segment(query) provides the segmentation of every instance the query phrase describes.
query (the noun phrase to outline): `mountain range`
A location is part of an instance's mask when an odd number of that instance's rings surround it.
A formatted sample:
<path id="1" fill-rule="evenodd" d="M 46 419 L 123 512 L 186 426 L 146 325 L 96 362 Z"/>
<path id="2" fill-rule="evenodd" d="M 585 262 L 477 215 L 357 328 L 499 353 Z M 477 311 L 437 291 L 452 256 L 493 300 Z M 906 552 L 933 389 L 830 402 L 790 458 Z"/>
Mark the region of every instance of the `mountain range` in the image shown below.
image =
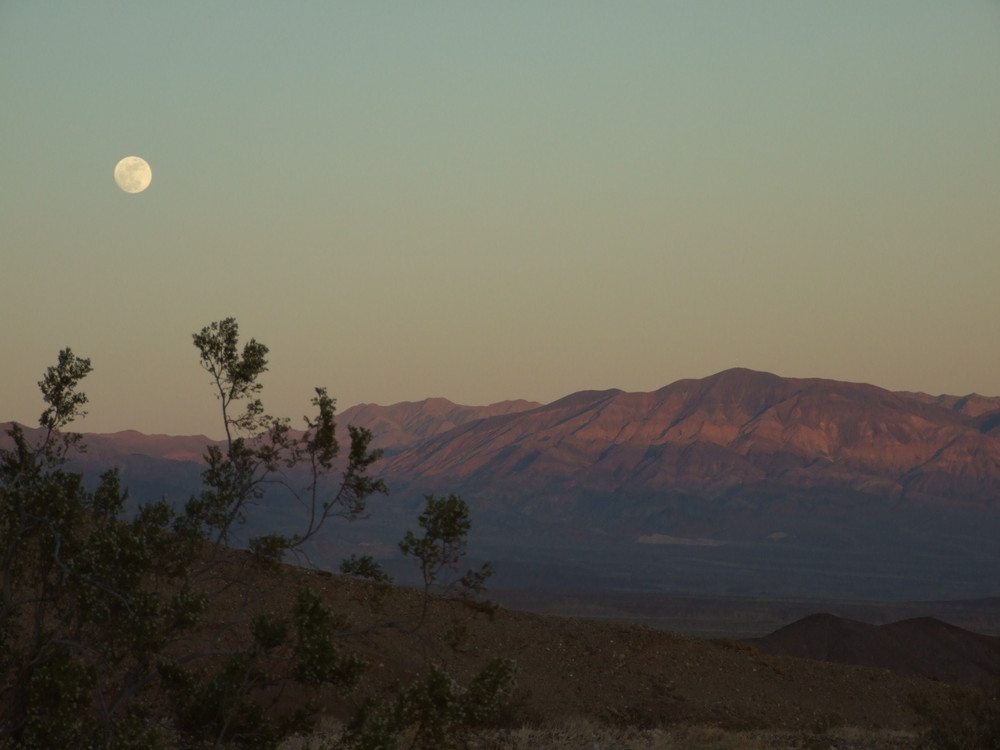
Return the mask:
<path id="1" fill-rule="evenodd" d="M 448 484 L 467 492 L 523 497 L 533 494 L 587 493 L 604 497 L 685 494 L 707 502 L 737 495 L 747 503 L 752 495 L 821 491 L 827 494 L 869 496 L 882 502 L 990 506 L 1000 487 L 1000 398 L 927 396 L 892 392 L 872 386 L 825 380 L 784 378 L 737 368 L 700 380 L 682 380 L 650 393 L 628 393 L 617 390 L 580 392 L 543 406 L 463 423 L 415 441 L 386 464 L 390 478 Z"/>
<path id="2" fill-rule="evenodd" d="M 425 493 L 458 492 L 470 503 L 475 518 L 471 554 L 494 560 L 506 587 L 642 589 L 720 594 L 767 594 L 880 599 L 975 597 L 996 594 L 1000 560 L 995 541 L 1000 524 L 1000 397 L 939 395 L 890 391 L 871 385 L 820 379 L 798 379 L 733 368 L 702 379 L 680 380 L 653 392 L 580 391 L 546 405 L 513 400 L 483 407 L 460 406 L 441 398 L 383 406 L 362 403 L 339 414 L 339 423 L 371 428 L 386 455 L 379 468 L 393 495 L 373 511 L 373 523 L 344 533 L 340 541 L 393 557 L 389 538 L 411 519 Z M 180 499 L 196 490 L 206 438 L 122 434 L 85 436 L 90 450 L 79 459 L 84 467 L 118 465 L 137 499 L 164 496 Z M 278 525 L 282 509 L 266 503 L 260 525 Z"/>

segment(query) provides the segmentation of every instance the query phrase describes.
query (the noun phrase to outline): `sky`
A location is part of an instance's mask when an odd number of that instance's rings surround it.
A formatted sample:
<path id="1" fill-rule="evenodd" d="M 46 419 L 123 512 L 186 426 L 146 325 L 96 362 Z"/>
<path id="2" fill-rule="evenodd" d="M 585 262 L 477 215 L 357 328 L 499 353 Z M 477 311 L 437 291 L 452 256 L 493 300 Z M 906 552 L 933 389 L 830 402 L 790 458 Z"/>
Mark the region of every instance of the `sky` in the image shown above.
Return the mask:
<path id="1" fill-rule="evenodd" d="M 217 405 L 190 338 L 206 324 L 230 316 L 271 351 L 263 398 L 268 411 L 297 419 L 307 412 L 314 386 L 326 386 L 342 407 L 443 397 L 468 405 L 520 398 L 548 402 L 582 389 L 645 391 L 741 365 L 790 377 L 822 377 L 935 393 L 1000 395 L 1000 4 L 995 0 L 688 1 L 588 0 L 272 2 L 241 0 L 102 1 L 0 0 L 0 419 L 35 424 L 43 407 L 36 383 L 64 346 L 93 361 L 85 431 L 220 435 Z M 152 185 L 139 195 L 122 192 L 112 178 L 115 163 L 128 154 L 145 158 L 153 169 Z"/>

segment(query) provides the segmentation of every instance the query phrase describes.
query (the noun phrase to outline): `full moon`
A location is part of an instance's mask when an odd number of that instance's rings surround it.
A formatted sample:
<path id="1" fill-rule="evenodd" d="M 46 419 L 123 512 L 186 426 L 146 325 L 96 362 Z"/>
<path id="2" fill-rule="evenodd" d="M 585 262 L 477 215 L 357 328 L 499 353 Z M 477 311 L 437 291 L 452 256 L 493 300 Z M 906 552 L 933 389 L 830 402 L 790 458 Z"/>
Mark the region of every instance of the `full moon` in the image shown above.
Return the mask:
<path id="1" fill-rule="evenodd" d="M 127 156 L 119 161 L 114 170 L 114 178 L 118 186 L 125 192 L 135 194 L 143 191 L 151 184 L 152 174 L 149 164 L 143 159 L 136 156 Z"/>

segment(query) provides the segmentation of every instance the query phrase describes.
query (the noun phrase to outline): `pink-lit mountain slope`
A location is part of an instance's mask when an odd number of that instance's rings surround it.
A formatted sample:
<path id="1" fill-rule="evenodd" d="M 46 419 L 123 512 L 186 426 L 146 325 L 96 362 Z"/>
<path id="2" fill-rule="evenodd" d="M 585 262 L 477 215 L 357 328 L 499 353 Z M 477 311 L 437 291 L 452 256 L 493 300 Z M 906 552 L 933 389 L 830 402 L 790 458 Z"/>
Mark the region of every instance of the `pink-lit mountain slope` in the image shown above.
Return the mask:
<path id="1" fill-rule="evenodd" d="M 579 392 L 542 407 L 471 422 L 417 443 L 390 460 L 385 470 L 391 478 L 486 491 L 503 496 L 532 493 L 642 494 L 678 493 L 717 499 L 738 492 L 793 490 L 850 491 L 894 501 L 913 500 L 986 506 L 1000 498 L 1000 410 L 986 410 L 996 399 L 976 398 L 977 408 L 965 411 L 952 399 L 891 392 L 874 386 L 818 379 L 794 379 L 735 368 L 700 380 L 682 380 L 650 393 L 627 393 L 618 390 Z"/>

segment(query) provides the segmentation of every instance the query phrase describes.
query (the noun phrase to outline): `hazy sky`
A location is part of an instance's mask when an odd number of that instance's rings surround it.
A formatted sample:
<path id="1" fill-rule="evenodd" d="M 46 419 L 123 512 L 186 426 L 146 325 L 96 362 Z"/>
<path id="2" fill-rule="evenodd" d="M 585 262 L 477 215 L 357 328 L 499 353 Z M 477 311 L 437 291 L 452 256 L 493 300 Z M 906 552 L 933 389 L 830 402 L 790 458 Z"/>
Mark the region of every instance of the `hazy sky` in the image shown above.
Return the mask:
<path id="1" fill-rule="evenodd" d="M 580 389 L 648 390 L 738 365 L 796 377 L 826 377 L 929 392 L 1000 394 L 1000 4 L 997 0 L 655 1 L 260 2 L 212 0 L 70 2 L 1 0 L 0 12 L 0 417 L 34 424 L 42 406 L 35 383 L 63 346 L 93 360 L 87 430 L 220 434 L 216 408 L 190 334 L 227 315 L 272 349 L 264 403 L 275 413 L 302 416 L 315 385 L 326 385 L 342 407 L 442 396 L 470 405 L 520 397 L 546 402 Z M 112 168 L 125 155 L 143 156 L 153 167 L 153 185 L 137 196 L 120 191 Z"/>

